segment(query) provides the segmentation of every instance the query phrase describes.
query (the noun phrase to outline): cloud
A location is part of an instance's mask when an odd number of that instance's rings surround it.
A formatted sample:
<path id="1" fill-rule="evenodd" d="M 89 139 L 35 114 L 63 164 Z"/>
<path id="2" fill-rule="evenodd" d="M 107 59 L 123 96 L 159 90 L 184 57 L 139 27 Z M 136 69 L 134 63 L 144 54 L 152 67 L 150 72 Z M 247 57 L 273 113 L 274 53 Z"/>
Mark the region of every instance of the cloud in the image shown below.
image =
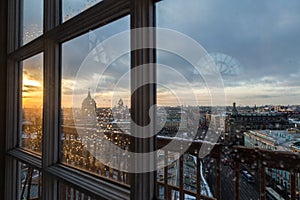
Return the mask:
<path id="1" fill-rule="evenodd" d="M 249 96 L 254 101 L 261 102 L 265 100 L 269 102 L 279 102 L 287 104 L 295 99 L 300 99 L 300 95 L 295 91 L 300 87 L 299 74 L 300 63 L 299 59 L 300 45 L 300 28 L 298 25 L 300 22 L 300 12 L 299 14 L 300 2 L 297 0 L 286 1 L 274 0 L 267 0 L 263 1 L 255 0 L 234 0 L 229 2 L 226 0 L 213 1 L 209 0 L 191 0 L 187 2 L 180 0 L 166 0 L 158 3 L 157 8 L 158 19 L 157 23 L 159 27 L 171 28 L 184 33 L 196 40 L 209 52 L 218 52 L 226 54 L 238 60 L 243 68 L 243 72 L 237 76 L 233 77 L 222 76 L 229 99 L 238 98 L 243 102 L 249 102 Z M 281 92 L 285 89 L 285 93 Z"/>
<path id="2" fill-rule="evenodd" d="M 300 40 L 298 36 L 300 31 L 299 23 L 300 15 L 298 11 L 300 7 L 300 2 L 295 0 L 287 2 L 277 1 L 252 1 L 246 0 L 240 1 L 236 0 L 229 2 L 225 0 L 215 1 L 204 0 L 202 1 L 192 0 L 188 2 L 177 0 L 173 1 L 168 0 L 158 3 L 158 26 L 172 28 L 185 33 L 196 40 L 205 47 L 208 52 L 222 52 L 238 59 L 246 69 L 246 73 L 250 72 L 254 74 L 253 69 L 260 69 L 263 75 L 270 73 L 277 73 L 282 67 L 283 60 L 290 57 L 296 56 L 300 50 L 299 44 Z M 279 24 L 288 21 L 290 29 L 283 29 Z M 285 66 L 285 72 L 294 70 L 288 66 Z"/>
<path id="3" fill-rule="evenodd" d="M 300 81 L 300 58 L 300 36 L 300 0 L 294 0 L 285 1 L 279 0 L 230 0 L 215 0 L 165 0 L 157 3 L 157 23 L 159 27 L 171 28 L 186 34 L 201 44 L 209 53 L 216 52 L 222 53 L 238 60 L 243 70 L 235 76 L 222 76 L 229 101 L 237 99 L 243 103 L 250 103 L 250 101 L 277 103 L 283 103 L 296 102 L 300 97 L 299 91 Z M 68 96 L 72 95 L 74 90 L 74 81 L 77 73 L 85 59 L 92 49 L 107 38 L 115 34 L 130 28 L 128 16 L 115 22 L 62 44 L 62 61 L 63 95 Z M 95 71 L 80 78 L 75 93 L 81 97 L 85 97 L 88 88 L 96 88 L 95 94 L 96 98 L 107 98 L 113 88 L 121 94 L 125 94 L 129 89 L 129 77 L 124 78 L 119 82 L 120 78 L 127 73 L 130 67 L 130 58 L 128 54 L 122 56 L 110 66 L 99 83 L 97 69 L 104 66 L 99 63 L 92 66 Z M 204 80 L 184 58 L 161 51 L 157 53 L 159 63 L 170 66 L 190 82 L 191 87 L 201 88 L 197 91 L 204 95 L 206 89 Z M 187 85 L 174 73 L 163 72 L 158 69 L 158 78 L 161 84 L 171 88 L 178 94 L 187 95 Z M 41 81 L 42 75 L 42 53 L 38 56 L 24 62 L 24 74 L 31 80 Z M 76 14 L 100 1 L 100 0 L 83 1 L 79 0 L 63 0 L 63 16 Z M 32 8 L 36 10 L 42 10 L 42 4 L 37 4 L 36 0 L 30 0 L 25 4 L 26 24 L 37 24 L 42 28 L 42 12 L 31 12 Z M 174 47 L 179 49 L 183 46 L 179 42 L 171 41 Z M 37 89 L 28 85 L 24 90 L 29 92 Z M 118 89 L 113 87 L 118 83 Z"/>

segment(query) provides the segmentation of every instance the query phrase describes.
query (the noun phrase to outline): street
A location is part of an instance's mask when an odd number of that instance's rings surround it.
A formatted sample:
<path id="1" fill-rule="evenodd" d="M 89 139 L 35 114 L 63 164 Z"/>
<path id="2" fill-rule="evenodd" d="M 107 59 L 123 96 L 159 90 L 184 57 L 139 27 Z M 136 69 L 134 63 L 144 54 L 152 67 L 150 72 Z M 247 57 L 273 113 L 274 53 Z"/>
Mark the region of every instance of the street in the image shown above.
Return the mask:
<path id="1" fill-rule="evenodd" d="M 234 199 L 234 171 L 229 166 L 221 165 L 221 191 L 222 199 L 227 200 Z M 257 179 L 256 178 L 254 183 L 249 183 L 243 178 L 241 174 L 240 175 L 240 199 L 243 200 L 255 200 L 259 199 L 259 183 Z"/>

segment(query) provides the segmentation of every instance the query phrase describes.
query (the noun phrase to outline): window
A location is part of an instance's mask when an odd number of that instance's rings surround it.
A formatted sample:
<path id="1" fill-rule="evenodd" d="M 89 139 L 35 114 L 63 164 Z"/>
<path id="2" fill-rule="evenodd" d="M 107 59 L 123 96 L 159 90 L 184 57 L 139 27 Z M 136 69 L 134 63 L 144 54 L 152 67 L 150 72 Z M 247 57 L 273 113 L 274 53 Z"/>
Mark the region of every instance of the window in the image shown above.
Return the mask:
<path id="1" fill-rule="evenodd" d="M 61 183 L 59 184 L 60 192 L 60 200 L 76 199 L 80 199 L 95 200 L 95 198 L 91 196 L 87 193 L 76 189 L 69 186 L 63 183 Z"/>
<path id="2" fill-rule="evenodd" d="M 87 9 L 98 3 L 102 1 L 103 0 L 90 0 L 78 1 L 66 0 L 62 0 L 62 9 L 63 11 L 62 16 L 63 22 L 66 21 L 82 12 Z"/>
<path id="3" fill-rule="evenodd" d="M 121 48 L 118 46 L 112 46 L 110 41 L 112 36 L 123 31 L 129 31 L 129 17 L 124 17 L 110 24 L 89 32 L 62 44 L 62 69 L 61 108 L 62 120 L 61 131 L 62 143 L 61 150 L 62 154 L 61 159 L 62 163 L 90 172 L 94 174 L 124 183 L 129 183 L 129 177 L 127 173 L 118 170 L 117 161 L 121 165 L 128 165 L 129 163 L 126 152 L 120 154 L 111 149 L 116 145 L 125 150 L 129 148 L 130 139 L 127 134 L 130 133 L 130 112 L 129 69 L 130 57 L 129 53 L 125 55 L 116 56 L 116 60 L 110 57 L 113 52 L 117 53 L 116 49 Z M 130 53 L 130 40 L 124 43 Z M 129 32 L 127 32 L 127 37 L 129 40 Z"/>
<path id="4" fill-rule="evenodd" d="M 224 199 L 232 199 L 238 197 L 242 199 L 254 199 L 263 198 L 263 189 L 256 186 L 263 182 L 275 189 L 276 185 L 281 183 L 270 177 L 260 175 L 264 168 L 259 170 L 259 165 L 266 164 L 275 169 L 274 163 L 265 161 L 257 162 L 247 161 L 247 157 L 251 157 L 251 148 L 256 148 L 254 143 L 245 142 L 248 131 L 255 131 L 259 128 L 263 135 L 252 136 L 259 148 L 268 148 L 270 152 L 283 150 L 288 154 L 293 150 L 285 145 L 294 139 L 283 137 L 278 137 L 270 133 L 270 129 L 279 130 L 289 126 L 282 121 L 289 120 L 284 116 L 279 124 L 273 119 L 276 105 L 283 105 L 289 108 L 291 112 L 279 111 L 280 115 L 299 119 L 299 114 L 291 114 L 299 111 L 299 101 L 293 97 L 298 95 L 299 81 L 295 81 L 299 75 L 299 54 L 295 53 L 299 46 L 292 41 L 299 41 L 300 28 L 298 28 L 300 16 L 297 10 L 300 2 L 292 1 L 285 3 L 278 1 L 237 1 L 229 2 L 225 0 L 217 1 L 204 0 L 200 1 L 163 0 L 157 3 L 156 7 L 157 19 L 157 27 L 175 30 L 185 34 L 203 47 L 215 66 L 221 78 L 215 80 L 213 85 L 199 83 L 207 78 L 206 67 L 200 66 L 199 74 L 191 68 L 192 63 L 157 49 L 157 59 L 159 64 L 164 64 L 188 78 L 188 84 L 182 84 L 182 81 L 168 72 L 168 79 L 158 64 L 158 83 L 161 76 L 164 83 L 169 82 L 169 90 L 174 89 L 168 93 L 158 85 L 158 103 L 166 100 L 165 96 L 169 97 L 178 95 L 177 102 L 182 95 L 185 100 L 181 104 L 181 110 L 187 112 L 193 105 L 193 91 L 197 91 L 198 97 L 198 117 L 208 119 L 208 127 L 199 123 L 198 136 L 207 140 L 205 136 L 224 131 L 212 129 L 217 123 L 215 115 L 211 113 L 213 108 L 220 114 L 224 115 L 225 120 L 233 124 L 226 123 L 225 128 L 224 138 L 220 137 L 223 141 L 219 140 L 224 146 L 222 151 L 221 166 L 220 194 L 214 187 L 219 183 L 213 178 L 217 176 L 218 172 L 213 172 L 206 179 L 211 189 L 213 197 Z M 175 192 L 170 196 L 183 199 L 183 195 L 190 194 L 186 198 L 201 198 L 200 192 L 193 192 L 193 187 L 187 174 L 192 175 L 196 177 L 197 173 L 186 173 L 187 165 L 183 162 L 184 169 L 178 183 L 182 182 L 183 190 L 175 190 L 171 184 L 160 180 L 161 185 L 166 191 L 162 192 L 165 196 Z M 221 88 L 226 94 L 225 102 L 226 111 L 221 109 L 222 103 L 218 102 L 218 106 L 213 106 L 213 98 L 205 92 L 213 92 Z M 241 177 L 241 173 L 237 172 L 235 167 L 228 162 L 238 161 L 240 170 L 247 170 L 254 174 L 254 183 L 241 178 L 233 184 L 232 178 Z M 235 145 L 248 146 L 244 154 L 238 154 L 239 158 L 235 158 L 232 152 L 236 152 L 241 149 L 231 148 Z M 185 43 L 175 41 L 171 44 L 182 51 L 185 47 Z M 285 190 L 284 199 L 288 198 L 287 194 L 296 193 L 289 188 Z M 282 157 L 278 158 L 272 157 L 278 163 L 282 162 Z M 173 134 L 171 130 L 164 131 L 164 135 Z M 199 54 L 194 56 L 200 61 L 203 55 Z M 222 81 L 221 87 L 217 87 L 218 80 Z M 205 163 L 205 158 L 201 158 L 201 163 Z M 291 167 L 291 171 L 296 170 L 295 167 Z M 198 80 L 194 82 L 195 78 L 202 77 Z M 284 135 L 289 135 L 286 129 Z M 265 155 L 263 151 L 258 155 Z M 253 159 L 259 160 L 259 156 Z M 207 110 L 206 106 L 212 109 Z M 225 152 L 229 152 L 227 156 Z"/>
<path id="5" fill-rule="evenodd" d="M 19 9 L 22 14 L 21 18 L 21 24 L 20 31 L 21 29 L 20 40 L 21 44 L 24 45 L 38 37 L 43 34 L 43 0 L 21 0 L 20 2 L 22 6 L 21 5 Z"/>
<path id="6" fill-rule="evenodd" d="M 21 128 L 20 133 L 21 141 L 19 145 L 31 151 L 41 154 L 42 150 L 42 134 L 43 126 L 42 128 L 43 120 L 43 55 L 42 53 L 25 60 L 20 63 L 20 67 L 22 71 L 22 80 L 21 78 L 22 86 L 22 102 L 20 108 Z"/>
<path id="7" fill-rule="evenodd" d="M 6 134 L 1 140 L 0 152 L 5 152 L 5 178 L 0 177 L 5 186 L 4 199 L 44 199 L 48 200 L 69 199 L 181 199 L 263 199 L 273 190 L 286 199 L 299 199 L 299 153 L 295 146 L 300 137 L 297 126 L 300 122 L 299 89 L 299 8 L 299 0 L 281 1 L 234 1 L 234 7 L 226 0 L 213 1 L 209 0 L 160 0 L 2 0 L 0 22 L 7 20 L 0 34 L 1 43 L 8 43 L 0 48 L 0 70 L 5 69 L 0 75 L 7 74 L 5 98 L 0 98 L 0 121 Z M 2 119 L 2 109 L 6 111 L 6 119 Z"/>
<path id="8" fill-rule="evenodd" d="M 138 199 L 143 195 L 142 191 L 138 192 L 137 188 L 148 183 L 155 173 L 136 175 L 125 170 L 130 164 L 129 157 L 126 153 L 136 141 L 131 141 L 129 134 L 131 130 L 130 116 L 133 112 L 137 119 L 141 119 L 141 115 L 148 114 L 131 107 L 139 101 L 145 103 L 150 102 L 140 94 L 131 95 L 130 86 L 132 82 L 139 81 L 140 77 L 130 78 L 133 74 L 130 70 L 141 63 L 151 61 L 155 57 L 145 50 L 135 51 L 130 52 L 130 45 L 137 41 L 131 38 L 129 29 L 146 25 L 153 26 L 154 20 L 148 16 L 154 16 L 153 3 L 149 1 L 147 5 L 139 1 L 120 0 L 78 1 L 59 0 L 41 1 L 14 0 L 5 2 L 9 6 L 8 21 L 8 52 L 5 56 L 8 62 L 8 97 L 7 106 L 9 111 L 6 118 L 8 122 L 6 155 L 7 171 L 5 199 L 97 199 L 101 198 L 118 199 Z M 94 74 L 95 82 L 90 81 L 92 77 L 77 77 L 78 71 L 83 64 L 89 65 L 87 58 L 97 51 L 98 55 L 92 59 L 96 70 L 101 69 L 101 64 L 106 64 L 108 48 L 101 54 L 103 42 L 125 30 L 125 51 L 110 62 L 108 66 L 102 65 L 103 74 L 100 80 L 101 84 L 96 84 L 98 77 Z M 115 146 L 125 151 L 125 153 L 117 154 L 109 146 Z M 114 164 L 114 159 L 119 159 L 122 171 Z M 82 122 L 85 135 L 77 132 L 80 128 Z M 155 187 L 149 189 L 149 194 L 155 195 Z M 78 102 L 72 98 L 72 92 L 78 96 Z M 136 56 L 145 51 L 145 57 Z M 79 124 L 78 129 L 74 128 L 75 123 Z M 140 24 L 140 18 L 146 19 Z M 93 113 L 88 109 L 94 107 Z M 152 90 L 147 93 L 153 94 Z M 102 161 L 107 158 L 107 162 Z"/>
<path id="9" fill-rule="evenodd" d="M 38 170 L 34 169 L 32 166 L 19 162 L 18 170 L 19 178 L 20 176 L 19 183 L 21 187 L 20 190 L 20 195 L 19 199 L 40 199 L 41 197 L 42 185 L 41 180 L 42 182 L 42 173 Z"/>

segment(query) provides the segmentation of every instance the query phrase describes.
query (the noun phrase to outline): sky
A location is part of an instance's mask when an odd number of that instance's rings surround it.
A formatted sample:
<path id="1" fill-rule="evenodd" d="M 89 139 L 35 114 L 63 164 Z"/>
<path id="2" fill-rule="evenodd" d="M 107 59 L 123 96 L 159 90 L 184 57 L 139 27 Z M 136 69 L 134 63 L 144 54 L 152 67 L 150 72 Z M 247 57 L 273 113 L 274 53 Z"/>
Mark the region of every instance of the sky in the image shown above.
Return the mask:
<path id="1" fill-rule="evenodd" d="M 42 108 L 43 102 L 43 53 L 41 53 L 37 55 L 25 60 L 21 62 L 23 74 L 22 72 L 22 108 L 38 108 L 38 109 Z"/>
<path id="2" fill-rule="evenodd" d="M 179 0 L 165 0 L 158 4 L 157 9 L 157 26 L 170 28 L 186 34 L 195 40 L 204 47 L 209 54 L 223 54 L 235 59 L 239 64 L 239 74 L 233 75 L 222 73 L 228 105 L 235 101 L 240 105 L 269 104 L 299 104 L 300 100 L 300 81 L 299 77 L 300 73 L 300 11 L 300 1 L 294 0 L 287 1 L 283 0 L 193 0 L 186 1 Z"/>
<path id="3" fill-rule="evenodd" d="M 184 34 L 202 46 L 209 56 L 215 63 L 221 74 L 223 89 L 226 96 L 226 105 L 230 105 L 236 101 L 238 105 L 293 104 L 300 104 L 300 11 L 300 0 L 200 0 L 165 0 L 157 3 L 157 26 L 174 30 Z M 80 37 L 67 42 L 62 45 L 62 103 L 64 107 L 78 106 L 85 97 L 89 88 L 98 106 L 111 106 L 117 103 L 118 99 L 122 98 L 125 104 L 129 105 L 130 97 L 129 87 L 130 79 L 129 72 L 130 60 L 129 53 L 121 55 L 107 66 L 108 60 L 118 52 L 118 45 L 112 46 L 104 46 L 100 43 L 105 41 L 115 34 L 129 29 L 129 17 L 125 17 L 113 23 L 92 31 Z M 164 105 L 209 105 L 211 93 L 214 87 L 208 88 L 203 78 L 194 69 L 193 65 L 179 55 L 158 50 L 158 63 L 174 69 L 174 73 L 161 66 L 158 66 L 158 103 Z M 65 0 L 63 5 L 65 15 L 72 16 L 94 4 L 99 1 Z M 179 50 L 183 49 L 185 44 L 180 41 L 169 40 Z M 75 78 L 88 63 L 91 71 L 84 71 L 83 76 L 77 78 L 77 83 L 74 82 Z M 195 92 L 198 101 L 194 101 L 192 97 Z M 129 40 L 123 43 L 129 47 Z M 103 74 L 101 68 L 108 68 Z M 198 55 L 200 60 L 203 55 Z M 99 80 L 100 74 L 104 75 Z M 32 23 L 38 23 L 34 19 Z"/>

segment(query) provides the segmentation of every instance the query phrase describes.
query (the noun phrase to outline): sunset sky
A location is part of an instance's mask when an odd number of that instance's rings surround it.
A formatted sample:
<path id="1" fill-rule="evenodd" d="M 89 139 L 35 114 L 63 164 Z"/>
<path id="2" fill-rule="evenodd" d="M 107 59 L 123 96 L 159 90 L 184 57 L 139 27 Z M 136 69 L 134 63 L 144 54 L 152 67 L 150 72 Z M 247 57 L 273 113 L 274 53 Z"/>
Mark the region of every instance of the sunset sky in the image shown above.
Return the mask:
<path id="1" fill-rule="evenodd" d="M 41 53 L 22 62 L 23 69 L 22 82 L 22 107 L 25 108 L 42 108 L 43 90 L 43 54 Z"/>
<path id="2" fill-rule="evenodd" d="M 226 96 L 226 104 L 230 106 L 234 100 L 239 105 L 288 104 L 300 104 L 300 22 L 300 0 L 234 0 L 230 1 L 226 0 L 165 0 L 157 4 L 157 26 L 172 29 L 185 34 L 197 42 L 219 63 L 223 62 L 231 70 L 224 70 L 221 74 L 224 85 L 224 89 Z M 75 106 L 79 106 L 82 99 L 86 97 L 88 89 L 91 88 L 92 95 L 95 99 L 98 106 L 108 106 L 116 104 L 119 98 L 123 98 L 125 104 L 129 105 L 129 54 L 121 56 L 110 65 L 100 80 L 99 68 L 105 67 L 106 61 L 115 51 L 119 46 L 110 47 L 109 51 L 101 49 L 101 42 L 113 35 L 129 29 L 129 16 L 113 23 L 88 33 L 80 37 L 67 42 L 62 45 L 62 69 L 63 83 L 62 87 L 63 95 L 62 104 L 66 107 L 71 107 L 73 102 Z M 168 105 L 195 105 L 191 97 L 191 89 L 182 81 L 158 66 L 158 80 L 161 84 L 158 88 L 158 103 Z M 210 94 L 199 74 L 194 73 L 193 66 L 185 60 L 177 55 L 162 51 L 158 51 L 158 63 L 170 66 L 188 80 L 197 93 L 198 100 L 197 104 L 204 105 L 210 105 Z M 33 104 L 39 102 L 31 96 L 40 96 L 41 80 L 35 71 L 29 68 L 24 76 L 25 82 L 23 88 L 29 91 L 24 101 Z M 76 13 L 87 5 L 78 0 L 74 0 L 68 5 L 65 0 L 65 13 Z M 87 58 L 93 54 L 94 64 L 90 65 L 92 72 L 85 72 L 83 76 L 77 78 L 76 88 L 74 89 L 75 78 L 83 65 L 87 63 Z M 179 49 L 185 45 L 175 41 L 170 41 Z M 98 52 L 91 51 L 97 46 Z"/>

